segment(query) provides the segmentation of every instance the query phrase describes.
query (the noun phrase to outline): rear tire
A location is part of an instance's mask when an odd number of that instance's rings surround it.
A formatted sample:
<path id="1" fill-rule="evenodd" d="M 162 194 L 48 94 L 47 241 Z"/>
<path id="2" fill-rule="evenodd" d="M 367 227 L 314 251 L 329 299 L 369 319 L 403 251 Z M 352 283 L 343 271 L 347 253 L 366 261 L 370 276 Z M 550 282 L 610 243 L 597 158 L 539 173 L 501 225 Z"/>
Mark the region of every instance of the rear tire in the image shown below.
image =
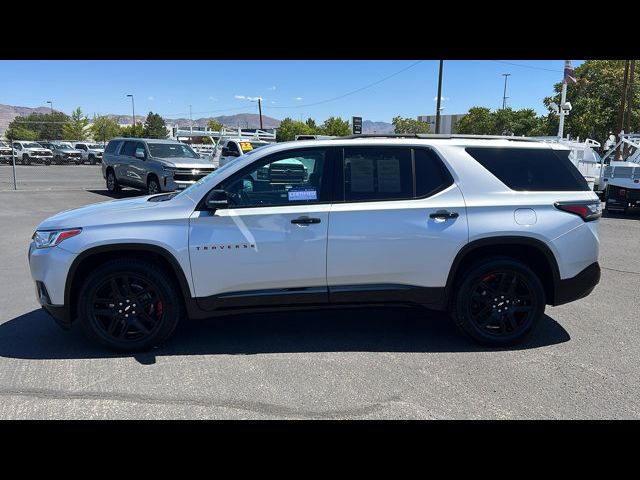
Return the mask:
<path id="1" fill-rule="evenodd" d="M 493 257 L 474 264 L 460 276 L 451 313 L 455 323 L 466 335 L 478 343 L 494 347 L 501 347 L 517 344 L 526 339 L 539 324 L 543 316 L 546 302 L 544 289 L 539 278 L 529 267 L 518 261 L 505 257 Z"/>
<path id="2" fill-rule="evenodd" d="M 126 258 L 109 261 L 98 267 L 88 275 L 78 298 L 78 316 L 80 324 L 89 338 L 111 349 L 125 352 L 144 351 L 161 344 L 172 334 L 183 314 L 183 306 L 179 288 L 165 269 L 150 261 L 141 259 Z"/>
<path id="3" fill-rule="evenodd" d="M 107 170 L 106 177 L 106 186 L 107 188 L 110 193 L 115 193 L 119 192 L 121 188 L 117 181 L 114 171 L 111 168 Z"/>

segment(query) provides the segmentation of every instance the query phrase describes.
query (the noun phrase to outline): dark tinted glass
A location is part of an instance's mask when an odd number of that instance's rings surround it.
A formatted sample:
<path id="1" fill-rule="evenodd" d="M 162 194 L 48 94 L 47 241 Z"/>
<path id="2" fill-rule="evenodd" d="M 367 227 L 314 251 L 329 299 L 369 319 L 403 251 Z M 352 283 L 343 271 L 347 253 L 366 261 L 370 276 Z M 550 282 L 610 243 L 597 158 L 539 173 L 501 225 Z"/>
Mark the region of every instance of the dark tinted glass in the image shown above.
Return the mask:
<path id="1" fill-rule="evenodd" d="M 369 148 L 345 148 L 344 153 L 344 193 L 345 201 L 379 200 L 390 200 L 411 199 L 413 195 L 413 187 L 411 149 L 377 147 Z"/>
<path id="2" fill-rule="evenodd" d="M 120 142 L 118 141 L 110 141 L 107 146 L 105 152 L 108 153 L 115 153 L 117 146 Z"/>
<path id="3" fill-rule="evenodd" d="M 121 149 L 120 154 L 121 155 L 129 156 L 133 157 L 135 152 L 136 144 L 136 142 L 132 141 L 126 141 Z"/>
<path id="4" fill-rule="evenodd" d="M 422 149 L 417 149 L 414 151 L 415 159 L 416 190 L 416 197 L 423 197 L 448 187 L 452 183 L 452 179 L 433 151 Z"/>
<path id="5" fill-rule="evenodd" d="M 569 151 L 559 151 L 548 149 L 544 149 L 497 147 L 470 147 L 465 150 L 484 167 L 512 190 L 521 191 L 574 191 L 589 190 L 587 182 L 568 158 Z"/>

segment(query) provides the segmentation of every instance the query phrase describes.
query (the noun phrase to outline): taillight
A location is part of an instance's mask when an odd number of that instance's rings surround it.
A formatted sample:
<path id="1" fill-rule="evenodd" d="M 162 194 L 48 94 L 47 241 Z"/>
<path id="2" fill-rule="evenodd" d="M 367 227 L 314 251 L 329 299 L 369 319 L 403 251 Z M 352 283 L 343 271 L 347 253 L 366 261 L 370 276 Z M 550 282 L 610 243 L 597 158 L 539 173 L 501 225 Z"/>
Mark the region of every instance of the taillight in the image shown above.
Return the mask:
<path id="1" fill-rule="evenodd" d="M 581 217 L 585 222 L 595 220 L 601 217 L 602 213 L 602 208 L 599 201 L 591 201 L 587 202 L 555 202 L 555 207 L 563 211 L 575 214 Z"/>

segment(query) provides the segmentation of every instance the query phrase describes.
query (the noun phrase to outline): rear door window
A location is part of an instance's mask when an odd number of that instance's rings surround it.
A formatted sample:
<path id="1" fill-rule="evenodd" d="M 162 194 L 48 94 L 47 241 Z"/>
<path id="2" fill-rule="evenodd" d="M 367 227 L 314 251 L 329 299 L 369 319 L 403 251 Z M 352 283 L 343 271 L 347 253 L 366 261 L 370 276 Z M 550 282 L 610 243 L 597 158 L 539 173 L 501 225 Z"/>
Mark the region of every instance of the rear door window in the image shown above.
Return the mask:
<path id="1" fill-rule="evenodd" d="M 128 156 L 133 157 L 135 153 L 135 149 L 137 144 L 137 142 L 131 141 L 126 141 L 120 151 L 120 155 Z"/>
<path id="2" fill-rule="evenodd" d="M 509 188 L 516 191 L 580 191 L 589 190 L 588 184 L 569 158 L 570 151 L 536 148 L 484 147 L 468 147 L 465 151 Z"/>
<path id="3" fill-rule="evenodd" d="M 409 199 L 413 198 L 413 180 L 411 148 L 360 147 L 360 148 L 344 148 L 344 198 L 346 202 L 359 201 L 379 201 Z"/>

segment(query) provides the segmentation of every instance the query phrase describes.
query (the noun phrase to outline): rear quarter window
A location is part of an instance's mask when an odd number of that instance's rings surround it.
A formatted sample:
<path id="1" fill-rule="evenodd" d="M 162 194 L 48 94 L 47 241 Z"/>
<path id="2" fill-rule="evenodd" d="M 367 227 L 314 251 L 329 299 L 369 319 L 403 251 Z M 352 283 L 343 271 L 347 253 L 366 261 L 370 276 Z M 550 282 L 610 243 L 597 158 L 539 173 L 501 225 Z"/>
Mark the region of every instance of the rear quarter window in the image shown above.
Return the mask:
<path id="1" fill-rule="evenodd" d="M 484 147 L 468 147 L 465 151 L 509 188 L 516 191 L 589 191 L 588 183 L 568 158 L 570 151 L 534 148 Z"/>

